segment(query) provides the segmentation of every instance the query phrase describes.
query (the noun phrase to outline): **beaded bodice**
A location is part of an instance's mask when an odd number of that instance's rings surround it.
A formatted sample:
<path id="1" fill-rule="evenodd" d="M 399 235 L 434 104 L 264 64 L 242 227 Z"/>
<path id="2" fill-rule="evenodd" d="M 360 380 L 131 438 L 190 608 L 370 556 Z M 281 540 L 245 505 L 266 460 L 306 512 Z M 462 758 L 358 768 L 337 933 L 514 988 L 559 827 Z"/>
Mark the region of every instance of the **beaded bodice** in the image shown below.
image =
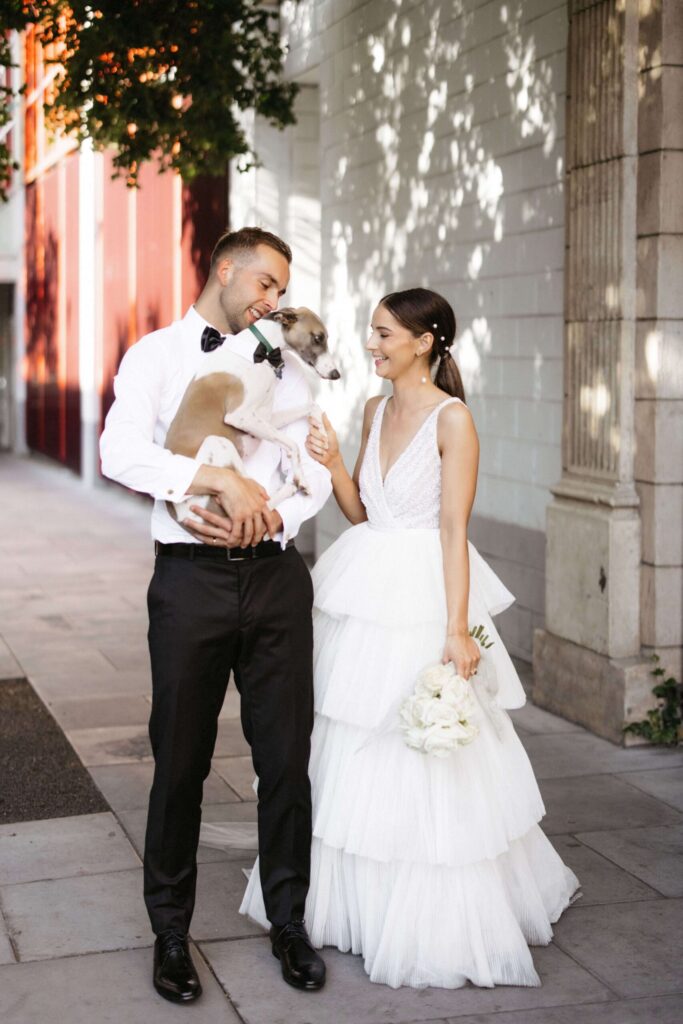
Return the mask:
<path id="1" fill-rule="evenodd" d="M 372 423 L 359 478 L 360 496 L 367 512 L 369 525 L 383 529 L 400 528 L 439 528 L 441 491 L 441 462 L 437 437 L 438 412 L 450 403 L 460 401 L 456 398 L 446 399 L 431 411 L 406 447 L 389 469 L 383 482 L 380 461 L 380 434 L 387 401 L 386 396 L 378 405 Z"/>

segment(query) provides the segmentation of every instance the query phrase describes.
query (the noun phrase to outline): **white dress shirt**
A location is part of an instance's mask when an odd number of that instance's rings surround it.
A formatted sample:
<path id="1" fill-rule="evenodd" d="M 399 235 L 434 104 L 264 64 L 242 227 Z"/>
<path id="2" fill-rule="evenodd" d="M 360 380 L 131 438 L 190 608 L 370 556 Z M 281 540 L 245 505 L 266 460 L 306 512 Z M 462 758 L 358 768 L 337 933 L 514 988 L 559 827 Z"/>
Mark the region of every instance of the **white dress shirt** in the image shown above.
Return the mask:
<path id="1" fill-rule="evenodd" d="M 174 453 L 164 448 L 165 437 L 187 387 L 194 376 L 203 357 L 200 340 L 207 323 L 192 305 L 183 319 L 143 337 L 125 353 L 114 381 L 115 400 L 108 413 L 100 443 L 103 474 L 134 490 L 150 494 L 155 499 L 151 523 L 152 538 L 162 542 L 201 543 L 169 514 L 165 501 L 183 499 L 201 464 L 198 460 Z M 283 546 L 297 534 L 302 523 L 317 513 L 331 493 L 330 472 L 309 456 L 304 443 L 309 429 L 307 419 L 303 417 L 283 429 L 299 445 L 310 496 L 299 492 L 281 502 L 277 508 L 283 522 L 283 528 L 276 537 Z M 287 456 L 275 443 L 245 438 L 244 464 L 247 476 L 261 484 L 269 494 L 274 494 L 288 474 L 291 465 Z M 284 350 L 284 370 L 275 387 L 274 410 L 300 408 L 311 402 L 311 392 L 297 357 Z M 248 342 L 239 336 L 228 335 L 224 344 L 251 361 L 258 341 L 250 333 Z"/>

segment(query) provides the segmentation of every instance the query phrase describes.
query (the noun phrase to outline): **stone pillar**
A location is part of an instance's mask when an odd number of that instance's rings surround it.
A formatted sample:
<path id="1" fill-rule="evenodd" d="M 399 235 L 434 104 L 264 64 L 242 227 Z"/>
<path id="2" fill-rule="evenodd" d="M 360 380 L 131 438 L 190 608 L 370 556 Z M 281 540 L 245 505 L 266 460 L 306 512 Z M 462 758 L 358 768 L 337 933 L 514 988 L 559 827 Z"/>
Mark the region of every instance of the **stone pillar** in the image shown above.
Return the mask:
<path id="1" fill-rule="evenodd" d="M 683 3 L 679 0 L 651 0 L 648 5 L 641 4 L 638 142 L 637 317 L 635 404 L 636 437 L 635 478 L 641 505 L 642 539 L 641 600 L 641 641 L 644 654 L 658 653 L 663 666 L 682 679 L 681 648 L 683 641 L 683 140 Z"/>
<path id="2" fill-rule="evenodd" d="M 636 347 L 640 342 L 638 285 L 643 274 L 639 269 L 638 192 L 639 155 L 638 144 L 639 91 L 642 86 L 639 64 L 640 33 L 649 14 L 637 0 L 571 0 L 568 57 L 567 138 L 567 245 L 565 303 L 565 395 L 563 437 L 563 472 L 547 512 L 546 629 L 535 632 L 533 701 L 620 743 L 623 723 L 641 715 L 650 702 L 650 665 L 642 653 L 641 626 L 646 602 L 641 602 L 641 515 L 635 469 L 644 456 L 635 414 Z"/>

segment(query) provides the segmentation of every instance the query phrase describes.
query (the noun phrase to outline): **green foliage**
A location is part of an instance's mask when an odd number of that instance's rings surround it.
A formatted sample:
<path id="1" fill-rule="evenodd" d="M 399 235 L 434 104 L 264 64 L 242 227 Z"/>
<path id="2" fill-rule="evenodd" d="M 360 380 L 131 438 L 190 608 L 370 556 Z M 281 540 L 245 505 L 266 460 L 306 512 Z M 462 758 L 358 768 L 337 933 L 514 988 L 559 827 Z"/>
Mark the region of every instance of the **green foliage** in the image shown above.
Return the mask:
<path id="1" fill-rule="evenodd" d="M 469 630 L 469 634 L 477 641 L 483 650 L 490 648 L 495 642 L 491 641 L 482 624 L 478 625 L 473 627 Z"/>
<path id="2" fill-rule="evenodd" d="M 56 95 L 47 110 L 52 127 L 70 132 L 80 141 L 90 137 L 96 149 L 115 147 L 114 166 L 135 186 L 142 163 L 156 159 L 160 170 L 174 168 L 188 180 L 199 174 L 223 173 L 228 159 L 243 156 L 241 170 L 258 162 L 239 122 L 239 111 L 253 110 L 278 128 L 294 122 L 293 105 L 298 86 L 282 81 L 283 50 L 275 18 L 258 0 L 107 0 L 98 4 L 71 0 L 38 0 L 32 11 L 42 45 L 57 44 L 63 72 L 57 81 Z"/>
<path id="3" fill-rule="evenodd" d="M 683 687 L 671 676 L 664 678 L 665 672 L 659 665 L 659 656 L 653 655 L 655 666 L 651 673 L 657 681 L 652 690 L 653 695 L 657 698 L 657 707 L 649 711 L 645 720 L 628 724 L 623 728 L 623 732 L 641 736 L 654 744 L 673 746 L 678 744 L 682 738 L 683 710 Z"/>
<path id="4" fill-rule="evenodd" d="M 7 141 L 6 131 L 12 117 L 13 90 L 4 82 L 4 75 L 0 75 L 0 96 L 0 200 L 5 200 L 13 172 L 20 166 L 13 160 Z M 0 0 L 0 69 L 12 67 L 9 32 L 23 30 L 27 22 L 26 5 L 19 0 Z"/>

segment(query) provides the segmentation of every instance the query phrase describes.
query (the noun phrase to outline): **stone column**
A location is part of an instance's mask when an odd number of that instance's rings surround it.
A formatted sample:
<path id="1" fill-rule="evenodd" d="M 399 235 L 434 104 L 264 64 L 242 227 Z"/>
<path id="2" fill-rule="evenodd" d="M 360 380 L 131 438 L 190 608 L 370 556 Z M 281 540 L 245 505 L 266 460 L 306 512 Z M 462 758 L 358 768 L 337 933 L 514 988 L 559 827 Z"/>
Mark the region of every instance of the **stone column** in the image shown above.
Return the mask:
<path id="1" fill-rule="evenodd" d="M 641 505 L 642 539 L 641 600 L 641 641 L 644 654 L 658 653 L 663 666 L 682 679 L 681 648 L 683 641 L 683 140 L 683 3 L 679 0 L 653 0 L 641 5 L 638 145 L 637 310 L 635 406 L 636 437 L 635 478 Z"/>
<path id="2" fill-rule="evenodd" d="M 571 0 L 568 55 L 567 140 L 567 247 L 565 301 L 565 396 L 562 476 L 547 514 L 546 630 L 537 630 L 534 642 L 534 701 L 620 743 L 623 723 L 641 715 L 650 703 L 651 665 L 642 652 L 641 623 L 650 621 L 647 587 L 641 595 L 641 577 L 664 587 L 670 582 L 641 570 L 641 511 L 635 470 L 645 460 L 642 435 L 657 433 L 651 409 L 635 415 L 636 348 L 642 348 L 646 330 L 637 322 L 645 309 L 639 287 L 655 271 L 643 255 L 638 223 L 638 124 L 643 78 L 639 66 L 643 33 L 658 34 L 651 21 L 658 10 L 661 41 L 661 0 Z M 656 321 L 659 314 L 647 306 L 649 319 Z"/>

